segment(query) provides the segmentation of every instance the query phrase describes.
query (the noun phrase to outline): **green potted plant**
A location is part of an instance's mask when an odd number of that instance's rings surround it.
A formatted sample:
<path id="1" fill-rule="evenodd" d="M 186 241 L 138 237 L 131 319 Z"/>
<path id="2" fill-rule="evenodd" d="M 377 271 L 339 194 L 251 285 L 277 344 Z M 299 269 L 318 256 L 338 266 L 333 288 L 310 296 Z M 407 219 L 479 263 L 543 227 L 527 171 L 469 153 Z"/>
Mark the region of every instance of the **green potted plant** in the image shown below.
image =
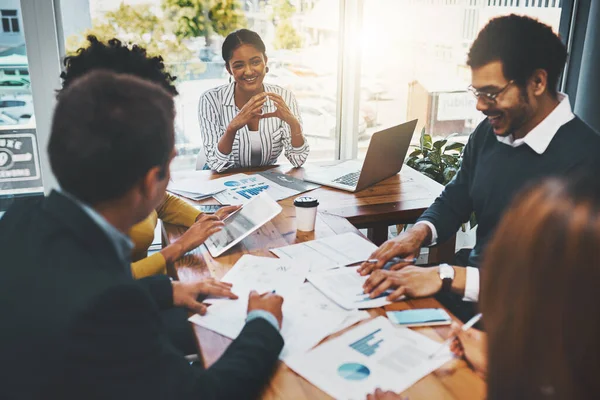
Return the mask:
<path id="1" fill-rule="evenodd" d="M 431 135 L 425 133 L 425 126 L 421 132 L 419 146 L 411 146 L 417 148 L 409 154 L 406 164 L 436 181 L 444 185 L 450 182 L 459 170 L 462 159 L 462 153 L 465 145 L 458 142 L 448 141 L 458 134 L 453 134 L 444 139 L 433 142 Z"/>
<path id="2" fill-rule="evenodd" d="M 411 146 L 417 148 L 410 153 L 405 163 L 414 169 L 426 175 L 441 184 L 446 185 L 453 179 L 461 165 L 465 144 L 449 140 L 458 134 L 454 133 L 443 139 L 433 142 L 431 135 L 425 133 L 425 127 L 422 128 L 420 139 L 419 146 Z M 471 229 L 476 226 L 476 220 L 473 213 L 469 221 Z M 463 232 L 466 228 L 463 224 Z"/>

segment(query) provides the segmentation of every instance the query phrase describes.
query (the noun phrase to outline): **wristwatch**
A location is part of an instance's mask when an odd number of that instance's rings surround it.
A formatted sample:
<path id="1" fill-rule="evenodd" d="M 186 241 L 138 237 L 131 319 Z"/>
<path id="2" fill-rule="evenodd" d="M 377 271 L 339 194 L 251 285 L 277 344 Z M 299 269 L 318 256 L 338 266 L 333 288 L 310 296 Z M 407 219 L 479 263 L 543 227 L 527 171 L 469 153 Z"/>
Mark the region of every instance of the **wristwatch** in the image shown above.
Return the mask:
<path id="1" fill-rule="evenodd" d="M 455 274 L 453 267 L 448 264 L 444 263 L 439 265 L 439 276 L 442 281 L 442 285 L 441 292 L 450 292 L 453 280 L 454 280 Z"/>

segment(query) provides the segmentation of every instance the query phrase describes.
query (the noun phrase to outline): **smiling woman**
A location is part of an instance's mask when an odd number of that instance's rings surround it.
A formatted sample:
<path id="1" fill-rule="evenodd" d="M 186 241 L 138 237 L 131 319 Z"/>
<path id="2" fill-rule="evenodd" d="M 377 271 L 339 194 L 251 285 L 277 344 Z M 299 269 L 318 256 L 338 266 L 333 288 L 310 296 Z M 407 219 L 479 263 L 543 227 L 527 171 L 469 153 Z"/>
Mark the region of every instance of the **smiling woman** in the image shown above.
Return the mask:
<path id="1" fill-rule="evenodd" d="M 309 147 L 303 135 L 300 115 L 296 99 L 291 92 L 278 86 L 263 83 L 265 76 L 269 71 L 265 46 L 258 34 L 245 28 L 229 34 L 223 44 L 222 53 L 226 68 L 230 76 L 230 83 L 207 91 L 201 96 L 199 104 L 199 120 L 208 168 L 220 172 L 233 167 L 244 167 L 274 164 L 282 152 L 295 167 L 300 167 L 305 161 L 309 152 Z"/>

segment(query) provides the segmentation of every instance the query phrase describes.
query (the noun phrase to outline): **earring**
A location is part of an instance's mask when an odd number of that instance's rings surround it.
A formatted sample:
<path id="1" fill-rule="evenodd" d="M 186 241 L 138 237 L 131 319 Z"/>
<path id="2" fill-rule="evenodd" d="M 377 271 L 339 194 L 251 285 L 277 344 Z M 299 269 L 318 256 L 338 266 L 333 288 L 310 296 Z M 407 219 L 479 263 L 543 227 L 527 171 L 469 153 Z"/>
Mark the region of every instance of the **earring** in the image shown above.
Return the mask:
<path id="1" fill-rule="evenodd" d="M 229 83 L 233 82 L 232 81 L 232 77 L 230 74 L 229 79 Z"/>
<path id="2" fill-rule="evenodd" d="M 269 68 L 267 65 L 266 69 L 266 73 L 269 73 Z"/>

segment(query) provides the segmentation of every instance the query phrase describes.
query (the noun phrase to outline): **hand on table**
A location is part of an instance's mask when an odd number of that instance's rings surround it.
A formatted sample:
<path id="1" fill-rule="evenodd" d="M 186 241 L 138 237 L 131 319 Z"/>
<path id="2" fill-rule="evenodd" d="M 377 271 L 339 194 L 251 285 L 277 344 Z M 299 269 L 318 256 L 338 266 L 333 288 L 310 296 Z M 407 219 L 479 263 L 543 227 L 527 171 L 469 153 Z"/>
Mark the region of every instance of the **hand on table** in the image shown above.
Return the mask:
<path id="1" fill-rule="evenodd" d="M 408 398 L 395 393 L 391 391 L 382 391 L 381 389 L 377 388 L 373 394 L 368 394 L 366 400 L 408 400 Z"/>
<path id="2" fill-rule="evenodd" d="M 411 258 L 418 258 L 422 244 L 427 236 L 429 228 L 424 225 L 416 225 L 413 229 L 402 233 L 395 238 L 387 241 L 374 252 L 370 255 L 369 259 L 377 259 L 377 263 L 364 262 L 357 271 L 363 276 L 367 275 L 373 271 L 378 269 L 382 269 L 387 262 L 394 257 Z M 399 263 L 391 267 L 391 270 L 397 270 L 411 264 L 407 263 Z"/>
<path id="3" fill-rule="evenodd" d="M 221 282 L 212 278 L 208 278 L 198 282 L 190 283 L 185 283 L 174 281 L 172 282 L 173 298 L 173 305 L 178 306 L 185 307 L 192 311 L 202 315 L 206 314 L 207 305 L 203 304 L 196 299 L 201 295 L 209 296 L 209 295 L 236 299 L 239 297 L 231 291 L 232 284 L 225 282 Z"/>
<path id="4" fill-rule="evenodd" d="M 375 270 L 363 284 L 364 293 L 370 294 L 370 298 L 375 298 L 391 288 L 394 291 L 387 296 L 388 300 L 393 301 L 398 300 L 402 295 L 413 298 L 430 296 L 440 291 L 442 284 L 437 268 L 432 267 L 428 268 L 413 266 L 407 266 L 397 271 Z"/>
<path id="5" fill-rule="evenodd" d="M 461 325 L 456 323 L 452 324 L 450 333 L 448 337 L 458 336 L 450 345 L 450 349 L 457 357 L 464 358 L 477 374 L 484 378 L 487 373 L 487 335 L 483 332 L 473 328 L 463 331 L 461 329 Z"/>
<path id="6" fill-rule="evenodd" d="M 247 312 L 249 313 L 254 310 L 263 310 L 273 314 L 277 320 L 281 329 L 283 317 L 282 310 L 282 305 L 284 300 L 282 296 L 276 294 L 271 292 L 260 294 L 253 290 L 249 295 L 248 307 Z"/>

